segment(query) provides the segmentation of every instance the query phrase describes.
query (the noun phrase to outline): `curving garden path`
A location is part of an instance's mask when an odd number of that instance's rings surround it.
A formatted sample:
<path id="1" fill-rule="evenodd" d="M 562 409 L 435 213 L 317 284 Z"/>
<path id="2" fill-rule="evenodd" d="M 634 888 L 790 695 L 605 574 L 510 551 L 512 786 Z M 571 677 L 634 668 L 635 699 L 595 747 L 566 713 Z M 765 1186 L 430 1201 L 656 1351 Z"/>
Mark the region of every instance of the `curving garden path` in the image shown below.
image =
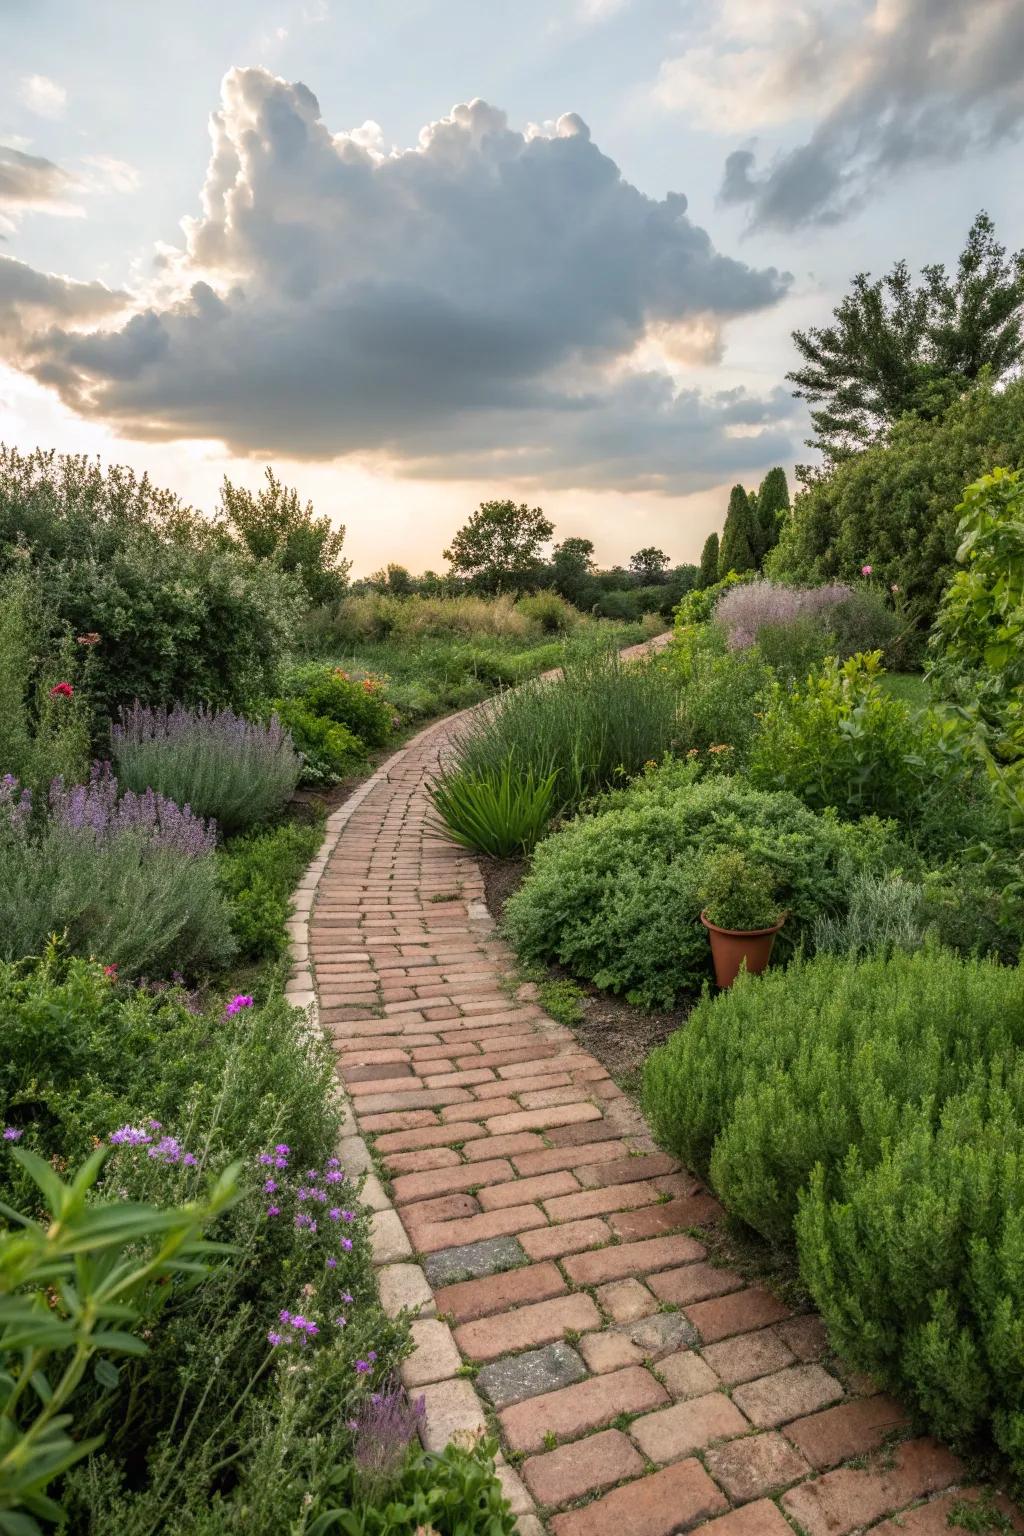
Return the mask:
<path id="1" fill-rule="evenodd" d="M 947 1536 L 964 1469 L 954 1455 L 928 1438 L 910 1438 L 901 1407 L 833 1360 L 819 1318 L 794 1314 L 772 1294 L 713 1262 L 691 1230 L 716 1219 L 720 1208 L 698 1180 L 656 1148 L 641 1116 L 571 1032 L 544 1014 L 530 986 L 515 985 L 513 956 L 495 934 L 477 861 L 432 828 L 426 784 L 461 717 L 429 727 L 384 765 L 328 823 L 328 843 L 302 884 L 293 930 L 298 971 L 288 990 L 296 1002 L 315 1002 L 335 1044 L 349 1111 L 340 1156 L 351 1172 L 368 1171 L 363 1198 L 373 1206 L 375 1260 L 385 1309 L 419 1308 L 414 1352 L 402 1370 L 407 1389 L 425 1398 L 424 1443 L 439 1450 L 454 1435 L 497 1429 L 504 1454 L 499 1471 L 525 1536 L 663 1536 L 696 1529 L 717 1536 L 837 1536 L 868 1529 L 880 1536 Z M 1001 1504 L 1019 1532 L 1024 1522 L 1010 1504 Z"/>

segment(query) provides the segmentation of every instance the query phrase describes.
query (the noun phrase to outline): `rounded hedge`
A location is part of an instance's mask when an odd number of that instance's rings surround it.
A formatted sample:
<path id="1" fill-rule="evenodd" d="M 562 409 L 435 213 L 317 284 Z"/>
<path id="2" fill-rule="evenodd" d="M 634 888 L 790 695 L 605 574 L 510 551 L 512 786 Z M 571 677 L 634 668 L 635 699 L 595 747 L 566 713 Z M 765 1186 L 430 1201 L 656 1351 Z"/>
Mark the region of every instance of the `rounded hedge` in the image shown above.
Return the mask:
<path id="1" fill-rule="evenodd" d="M 645 1006 L 671 1006 L 680 995 L 697 989 L 712 975 L 707 937 L 699 921 L 701 889 L 707 858 L 723 849 L 737 849 L 770 869 L 778 888 L 780 905 L 790 913 L 776 946 L 782 960 L 808 939 L 814 919 L 823 913 L 843 914 L 851 876 L 861 868 L 882 868 L 898 856 L 893 835 L 885 825 L 870 818 L 854 827 L 809 811 L 791 794 L 756 791 L 730 776 L 697 781 L 696 772 L 677 763 L 650 773 L 625 791 L 609 796 L 597 813 L 579 818 L 538 846 L 529 875 L 505 908 L 506 932 L 524 959 L 560 962 L 579 975 Z"/>

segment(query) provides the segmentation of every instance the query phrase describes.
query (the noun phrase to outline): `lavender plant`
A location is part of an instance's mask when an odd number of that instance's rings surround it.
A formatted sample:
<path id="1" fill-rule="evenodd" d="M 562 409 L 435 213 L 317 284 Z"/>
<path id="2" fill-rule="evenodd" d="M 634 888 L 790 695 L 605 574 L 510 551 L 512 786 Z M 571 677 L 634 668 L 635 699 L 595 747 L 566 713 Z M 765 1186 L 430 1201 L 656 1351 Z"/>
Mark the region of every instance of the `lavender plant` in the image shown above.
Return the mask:
<path id="1" fill-rule="evenodd" d="M 726 629 L 728 646 L 730 650 L 745 649 L 755 644 L 761 628 L 791 624 L 800 619 L 816 618 L 827 624 L 828 612 L 853 597 L 853 588 L 840 583 L 802 589 L 765 579 L 734 586 L 722 595 L 714 609 L 714 620 Z"/>
<path id="2" fill-rule="evenodd" d="M 108 764 L 95 766 L 88 784 L 66 787 L 59 778 L 53 784 L 40 831 L 32 830 L 32 795 L 10 776 L 0 782 L 0 958 L 15 959 L 41 953 L 51 933 L 63 933 L 72 952 L 96 955 L 128 976 L 198 969 L 227 962 L 234 950 L 226 906 L 217 881 L 214 826 L 155 792 L 123 793 Z"/>
<path id="3" fill-rule="evenodd" d="M 130 790 L 154 790 L 203 817 L 214 817 L 222 830 L 233 831 L 278 814 L 295 789 L 302 764 L 289 735 L 275 714 L 267 722 L 250 720 L 227 709 L 149 708 L 136 701 L 111 728 L 111 749 L 119 774 Z"/>

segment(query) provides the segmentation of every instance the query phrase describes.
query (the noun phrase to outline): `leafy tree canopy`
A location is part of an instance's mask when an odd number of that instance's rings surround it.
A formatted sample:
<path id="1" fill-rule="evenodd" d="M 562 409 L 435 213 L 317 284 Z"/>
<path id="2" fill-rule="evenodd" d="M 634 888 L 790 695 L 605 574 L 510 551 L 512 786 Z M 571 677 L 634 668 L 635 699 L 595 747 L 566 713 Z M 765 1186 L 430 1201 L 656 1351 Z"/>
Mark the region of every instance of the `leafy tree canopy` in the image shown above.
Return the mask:
<path id="1" fill-rule="evenodd" d="M 345 526 L 333 527 L 328 517 L 316 517 L 311 501 L 303 505 L 296 491 L 281 484 L 270 467 L 266 468 L 266 485 L 256 494 L 225 479 L 221 491 L 221 514 L 226 525 L 256 560 L 270 562 L 298 577 L 311 603 L 322 604 L 339 600 L 347 584 L 350 563 L 340 557 L 345 535 Z"/>
<path id="2" fill-rule="evenodd" d="M 999 389 L 984 381 L 955 401 L 940 418 L 926 420 L 911 415 L 896 424 L 887 440 L 849 459 L 799 493 L 765 569 L 775 578 L 809 583 L 858 578 L 865 564 L 872 567 L 872 580 L 897 587 L 921 623 L 929 622 L 956 565 L 958 512 L 965 487 L 999 465 L 1024 466 L 1024 380 L 1016 380 Z"/>
<path id="3" fill-rule="evenodd" d="M 454 571 L 473 579 L 476 584 L 486 590 L 499 590 L 526 586 L 536 574 L 543 544 L 553 535 L 554 528 L 541 509 L 505 500 L 482 503 L 444 552 Z"/>
<path id="4" fill-rule="evenodd" d="M 578 602 L 588 585 L 592 585 L 592 576 L 595 570 L 594 545 L 591 540 L 583 537 L 570 537 L 555 546 L 552 557 L 551 570 L 551 581 L 554 588 L 569 601 Z"/>
<path id="5" fill-rule="evenodd" d="M 869 272 L 856 275 L 850 292 L 834 310 L 833 324 L 792 333 L 803 364 L 787 376 L 797 397 L 811 401 L 814 435 L 807 443 L 822 452 L 827 468 L 881 439 L 901 416 L 911 411 L 928 420 L 939 416 L 988 369 L 995 380 L 1003 379 L 1024 356 L 1024 251 L 1009 256 L 996 239 L 993 221 L 982 211 L 973 223 L 953 275 L 940 263 L 923 267 L 921 283 L 915 285 L 907 262 L 900 260 L 886 276 L 872 283 Z M 797 471 L 805 481 L 812 472 Z"/>
<path id="6" fill-rule="evenodd" d="M 655 585 L 662 579 L 670 563 L 670 557 L 656 546 L 645 546 L 630 557 L 630 569 L 639 579 L 642 585 Z"/>

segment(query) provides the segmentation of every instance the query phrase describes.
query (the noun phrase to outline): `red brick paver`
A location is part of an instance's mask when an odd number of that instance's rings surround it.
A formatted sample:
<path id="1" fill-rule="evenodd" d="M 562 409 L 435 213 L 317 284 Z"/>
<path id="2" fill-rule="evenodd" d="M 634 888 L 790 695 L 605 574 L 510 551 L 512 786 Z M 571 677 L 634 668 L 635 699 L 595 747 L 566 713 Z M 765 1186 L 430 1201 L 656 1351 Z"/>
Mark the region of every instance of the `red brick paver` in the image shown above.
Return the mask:
<path id="1" fill-rule="evenodd" d="M 828 1368 L 827 1341 L 818 1318 L 794 1315 L 772 1294 L 713 1262 L 687 1229 L 716 1220 L 721 1211 L 707 1189 L 656 1148 L 641 1117 L 567 1028 L 544 1014 L 533 987 L 515 984 L 513 960 L 488 918 L 478 862 L 434 827 L 427 787 L 460 722 L 431 727 L 394 758 L 331 820 L 341 835 L 300 887 L 299 911 L 309 915 L 306 978 L 288 988 L 302 1002 L 315 976 L 321 1021 L 332 1038 L 351 1108 L 339 1156 L 356 1173 L 370 1166 L 360 1137 L 370 1141 L 389 1189 L 372 1180 L 376 1254 L 389 1310 L 413 1304 L 438 1321 L 419 1325 L 406 1379 L 426 1383 L 425 1444 L 438 1448 L 452 1435 L 481 1433 L 490 1396 L 506 1451 L 526 1454 L 523 1467 L 501 1469 L 526 1533 L 556 1536 L 661 1536 L 698 1529 L 710 1536 L 785 1536 L 794 1523 L 812 1536 L 875 1528 L 877 1533 L 941 1530 L 961 1474 L 958 1460 L 928 1440 L 887 1447 L 886 1438 L 908 1432 L 898 1404 L 842 1384 Z M 480 1366 L 478 1383 L 459 1373 L 458 1358 Z"/>

